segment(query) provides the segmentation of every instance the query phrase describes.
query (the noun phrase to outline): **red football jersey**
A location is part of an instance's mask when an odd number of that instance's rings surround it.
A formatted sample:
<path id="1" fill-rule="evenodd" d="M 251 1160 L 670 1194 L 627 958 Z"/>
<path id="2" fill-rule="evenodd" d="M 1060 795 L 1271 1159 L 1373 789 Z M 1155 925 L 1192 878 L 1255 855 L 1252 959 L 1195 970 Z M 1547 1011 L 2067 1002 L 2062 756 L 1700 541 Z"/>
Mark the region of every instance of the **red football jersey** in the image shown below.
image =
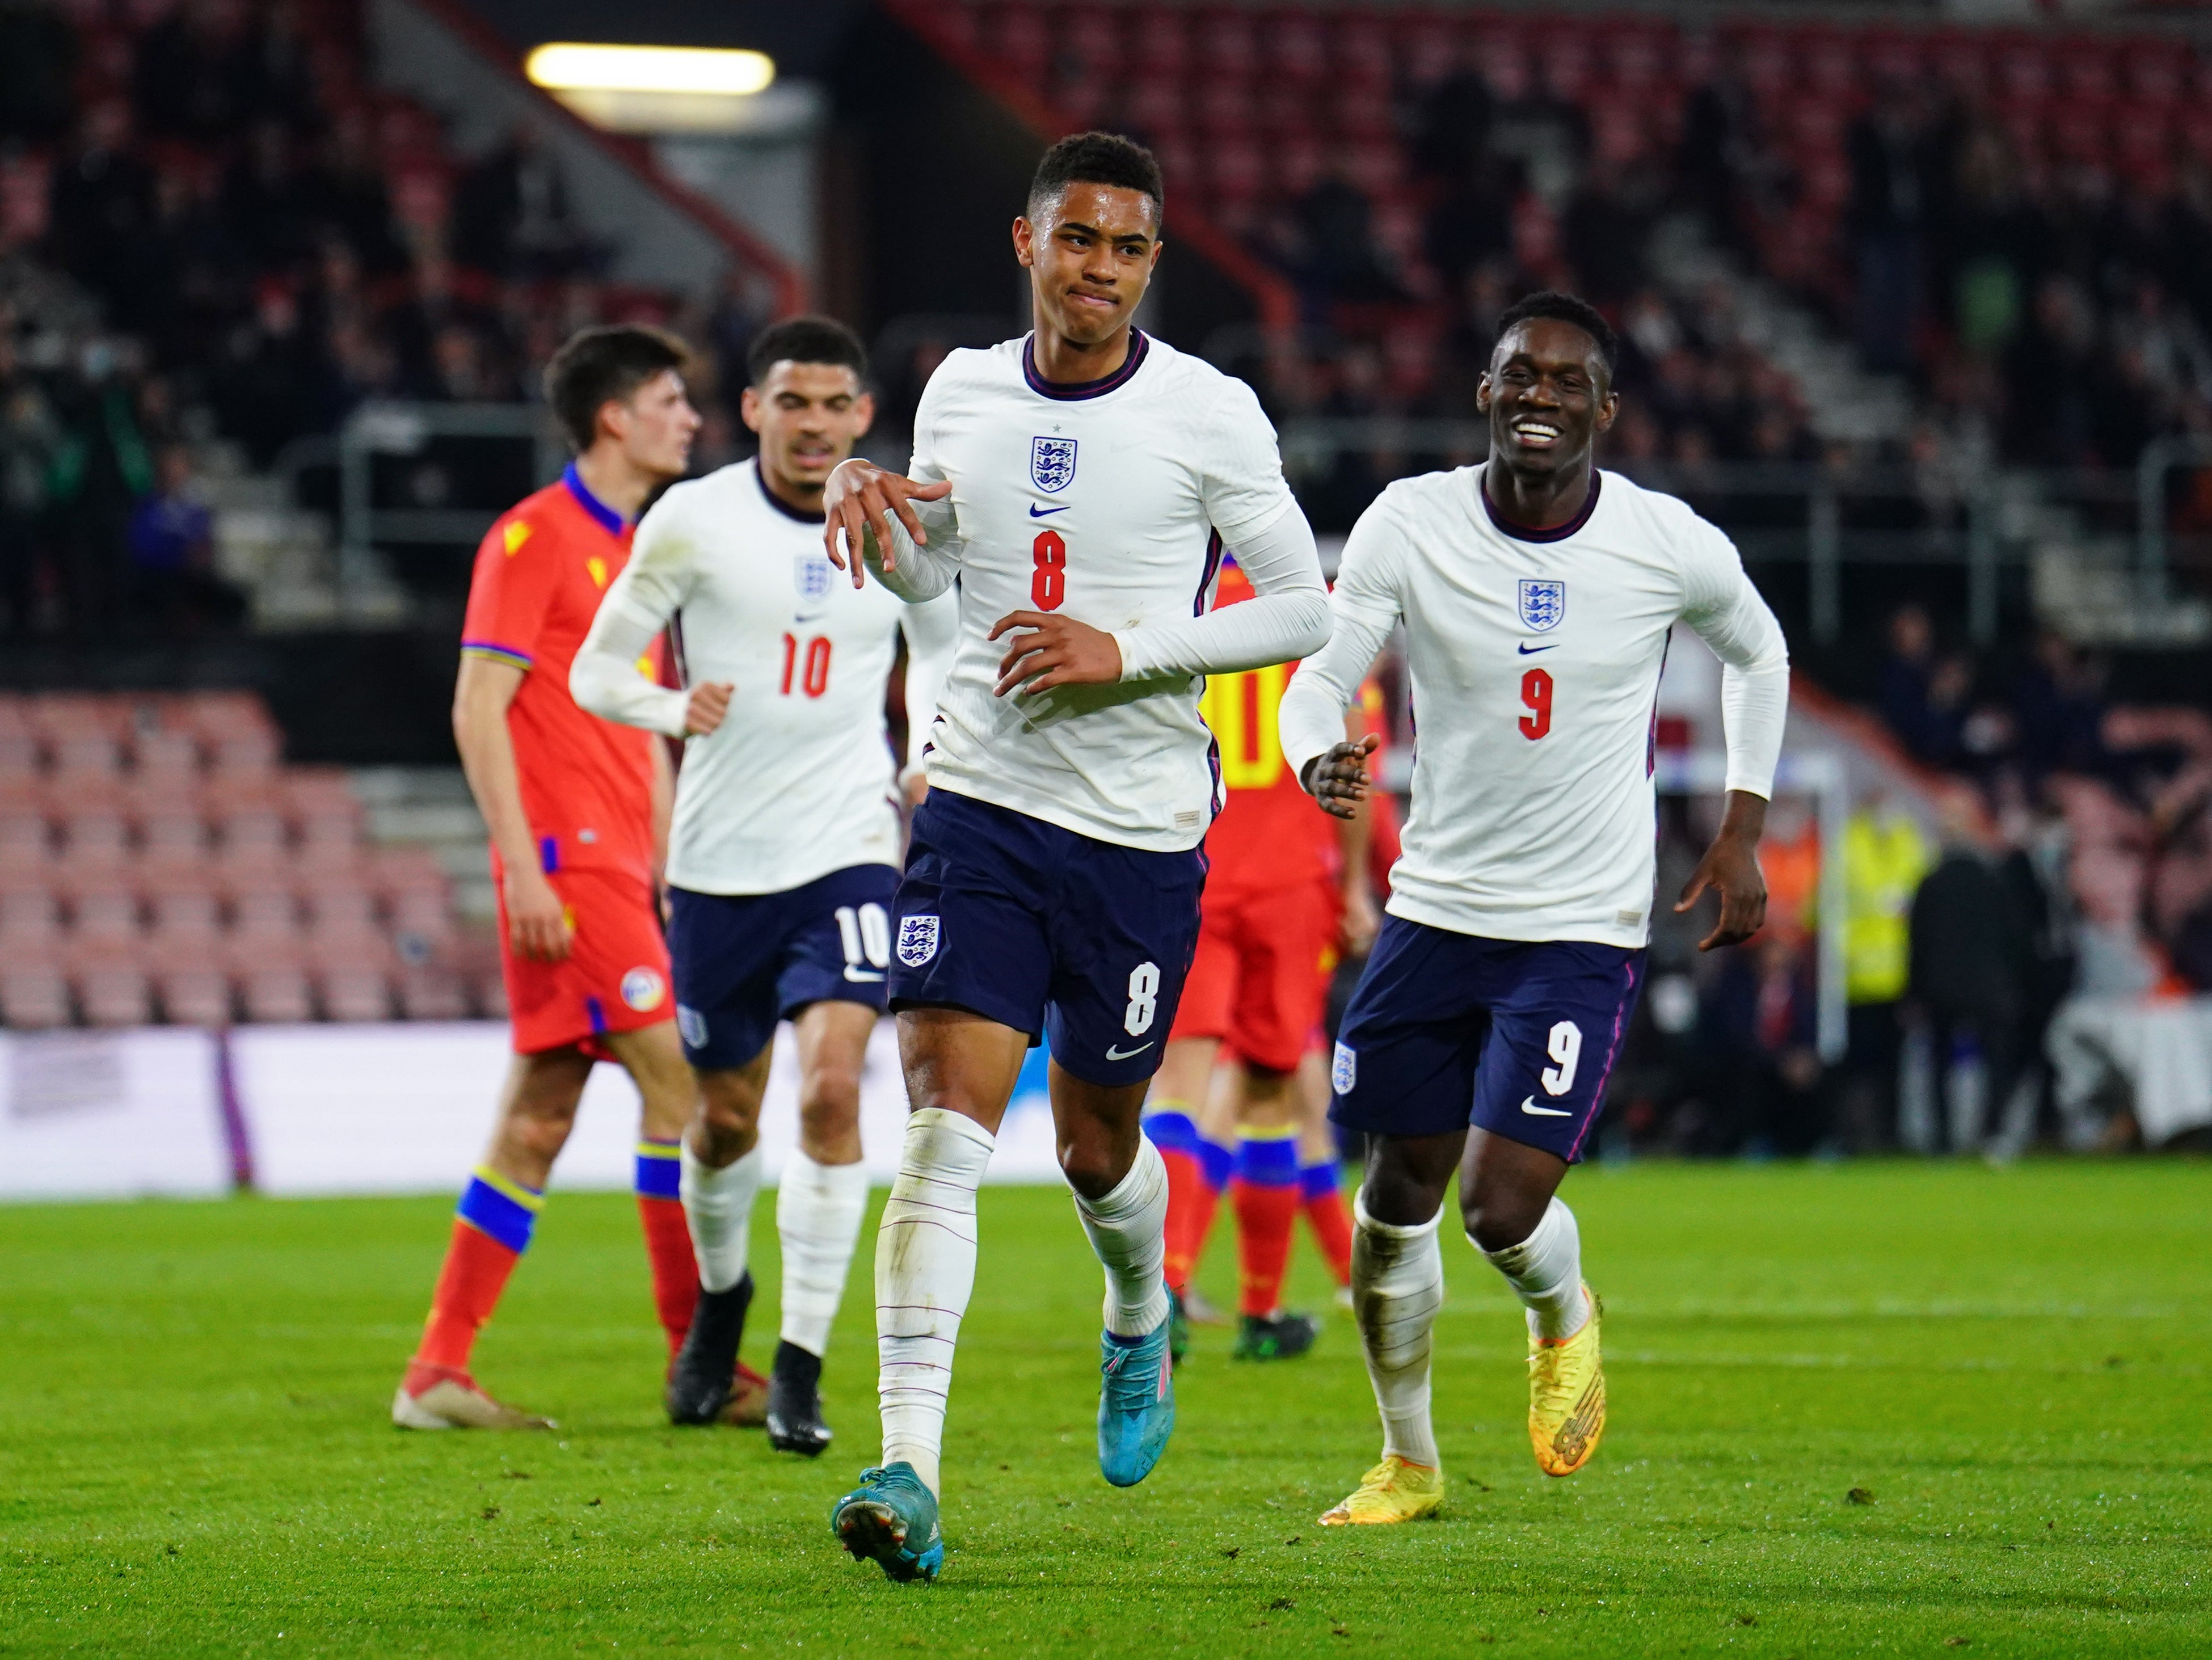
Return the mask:
<path id="1" fill-rule="evenodd" d="M 1278 721 L 1279 704 L 1297 666 L 1287 664 L 1208 678 L 1200 711 L 1218 741 L 1225 805 L 1206 838 L 1209 891 L 1278 888 L 1295 882 L 1334 880 L 1341 866 L 1336 824 L 1301 787 L 1282 754 Z M 1216 605 L 1238 603 L 1255 596 L 1249 579 L 1233 562 L 1225 562 L 1220 577 Z"/>
<path id="2" fill-rule="evenodd" d="M 568 690 L 569 669 L 607 587 L 628 562 L 634 528 L 589 492 L 572 465 L 561 480 L 526 497 L 494 523 L 477 552 L 463 632 L 462 652 L 514 665 L 527 671 L 507 713 L 524 806 L 545 872 L 577 868 L 618 869 L 649 879 L 653 868 L 652 802 L 653 734 L 601 720 L 580 708 Z"/>

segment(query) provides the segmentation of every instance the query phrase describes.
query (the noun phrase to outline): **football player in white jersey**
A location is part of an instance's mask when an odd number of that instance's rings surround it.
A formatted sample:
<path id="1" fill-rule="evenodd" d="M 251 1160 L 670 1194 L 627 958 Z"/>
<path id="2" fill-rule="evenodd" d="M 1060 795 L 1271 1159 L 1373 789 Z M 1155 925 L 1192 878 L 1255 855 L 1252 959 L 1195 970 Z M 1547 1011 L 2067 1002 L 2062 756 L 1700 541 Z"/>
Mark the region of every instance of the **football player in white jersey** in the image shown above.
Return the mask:
<path id="1" fill-rule="evenodd" d="M 1327 601 L 1313 538 L 1283 478 L 1273 432 L 1249 387 L 1131 326 L 1161 246 L 1162 185 L 1153 157 L 1127 139 L 1093 132 L 1061 140 L 1042 158 L 1012 240 L 1031 278 L 1034 333 L 991 350 L 954 351 L 932 376 L 918 410 L 911 477 L 848 461 L 828 484 L 829 548 L 860 585 L 872 577 L 913 600 L 958 588 L 960 639 L 928 740 L 928 797 L 916 815 L 898 900 L 891 993 L 912 1104 L 901 1166 L 878 1234 L 877 1280 L 884 1456 L 833 1513 L 838 1538 L 899 1579 L 933 1576 L 942 1559 L 937 1501 L 943 1420 L 955 1341 L 975 1274 L 975 1196 L 1026 1049 L 1045 1040 L 1061 1164 L 1107 1280 L 1097 1443 L 1105 1479 L 1127 1487 L 1151 1471 L 1174 1423 L 1164 1256 L 1165 1171 L 1138 1121 L 1196 941 L 1206 828 L 1218 807 L 1218 769 L 1198 707 L 1205 674 L 1268 666 L 1312 652 L 1327 635 Z M 1223 545 L 1233 547 L 1257 597 L 1208 612 Z"/>
<path id="2" fill-rule="evenodd" d="M 631 560 L 604 599 L 570 676 L 576 701 L 599 715 L 689 741 L 678 782 L 668 860 L 669 935 L 681 1040 L 701 1082 L 701 1110 L 682 1147 L 680 1186 L 702 1280 L 700 1305 L 668 1379 L 667 1408 L 677 1423 L 714 1423 L 726 1406 L 753 1282 L 746 1267 L 750 1214 L 763 1173 L 757 1126 L 778 1020 L 793 1022 L 800 1074 L 799 1145 L 781 1174 L 777 1207 L 783 1279 L 781 1330 L 769 1383 L 767 1432 L 777 1448 L 814 1456 L 831 1438 L 820 1411 L 817 1379 L 867 1196 L 857 1111 L 865 1049 L 884 1005 L 901 830 L 884 702 L 902 630 L 910 648 L 905 690 L 915 729 L 927 729 L 956 622 L 949 604 L 908 606 L 880 589 L 855 591 L 836 576 L 822 550 L 823 483 L 868 428 L 872 413 L 862 344 L 842 323 L 799 317 L 766 328 L 751 344 L 741 414 L 761 441 L 757 458 L 671 488 L 640 523 Z M 658 687 L 637 673 L 637 658 L 672 620 L 678 625 L 689 692 Z"/>
<path id="3" fill-rule="evenodd" d="M 1591 1456 L 1606 1421 L 1597 1302 L 1582 1279 L 1577 1223 L 1554 1190 L 1583 1152 L 1640 985 L 1655 882 L 1654 736 L 1656 693 L 1671 627 L 1685 621 L 1722 659 L 1727 763 L 1725 818 L 1675 909 L 1717 890 L 1721 911 L 1703 949 L 1740 943 L 1762 923 L 1765 890 L 1755 856 L 1787 714 L 1788 660 L 1782 632 L 1726 537 L 1680 502 L 1594 467 L 1593 441 L 1614 419 L 1614 336 L 1599 313 L 1574 296 L 1547 291 L 1508 309 L 1477 399 L 1490 420 L 1489 462 L 1393 483 L 1364 514 L 1349 538 L 1332 599 L 1333 640 L 1292 681 L 1279 709 L 1285 757 L 1324 806 L 1340 814 L 1366 792 L 1365 742 L 1343 743 L 1342 715 L 1390 631 L 1402 623 L 1419 734 L 1411 807 L 1384 926 L 1341 1023 L 1333 1068 L 1334 1122 L 1370 1137 L 1352 1256 L 1356 1313 L 1385 1432 L 1383 1458 L 1322 1523 L 1399 1523 L 1436 1509 L 1444 1492 L 1429 1412 L 1431 1329 L 1442 1296 L 1439 1209 L 1455 1168 L 1465 1231 L 1524 1302 L 1530 1347 L 1530 1435 L 1540 1468 L 1565 1476 Z"/>

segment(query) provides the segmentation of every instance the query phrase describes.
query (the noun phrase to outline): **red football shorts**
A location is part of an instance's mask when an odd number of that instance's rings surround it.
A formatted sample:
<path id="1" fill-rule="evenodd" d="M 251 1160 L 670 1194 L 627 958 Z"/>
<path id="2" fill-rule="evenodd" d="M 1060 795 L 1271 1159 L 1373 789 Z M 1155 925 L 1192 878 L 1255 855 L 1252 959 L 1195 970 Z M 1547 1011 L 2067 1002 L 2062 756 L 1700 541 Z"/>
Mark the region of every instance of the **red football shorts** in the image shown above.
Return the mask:
<path id="1" fill-rule="evenodd" d="M 501 962 L 516 1053 L 529 1054 L 579 1044 L 602 1054 L 593 1039 L 640 1029 L 674 1018 L 670 962 L 650 883 L 623 873 L 586 869 L 555 872 L 547 878 L 568 909 L 571 930 L 570 955 L 555 963 L 524 958 L 513 951 L 501 888 L 499 920 Z"/>
<path id="2" fill-rule="evenodd" d="M 1199 940 L 1170 1035 L 1171 1039 L 1200 1037 L 1218 1039 L 1249 1064 L 1285 1073 L 1296 1068 L 1323 1012 L 1330 975 L 1335 965 L 1340 901 L 1332 885 L 1310 881 L 1284 890 L 1255 890 L 1224 896 L 1210 890 L 1203 897 Z"/>

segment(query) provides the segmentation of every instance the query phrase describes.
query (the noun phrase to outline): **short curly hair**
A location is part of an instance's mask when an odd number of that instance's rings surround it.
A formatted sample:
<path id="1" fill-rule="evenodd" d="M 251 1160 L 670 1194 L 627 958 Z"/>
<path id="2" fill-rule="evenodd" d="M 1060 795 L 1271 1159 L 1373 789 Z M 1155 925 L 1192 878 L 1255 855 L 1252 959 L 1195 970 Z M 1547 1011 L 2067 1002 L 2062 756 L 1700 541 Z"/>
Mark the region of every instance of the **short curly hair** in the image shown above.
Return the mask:
<path id="1" fill-rule="evenodd" d="M 1070 135 L 1059 140 L 1044 153 L 1033 177 L 1026 202 L 1031 218 L 1046 201 L 1058 196 L 1071 183 L 1084 182 L 1139 191 L 1154 202 L 1156 222 L 1164 206 L 1164 182 L 1158 161 L 1150 150 L 1125 136 L 1095 131 Z"/>
<path id="2" fill-rule="evenodd" d="M 1528 294 L 1514 303 L 1499 317 L 1496 338 L 1500 342 L 1517 325 L 1542 318 L 1566 322 L 1583 331 L 1595 345 L 1608 381 L 1614 376 L 1620 343 L 1615 331 L 1595 306 L 1571 293 L 1547 289 Z"/>

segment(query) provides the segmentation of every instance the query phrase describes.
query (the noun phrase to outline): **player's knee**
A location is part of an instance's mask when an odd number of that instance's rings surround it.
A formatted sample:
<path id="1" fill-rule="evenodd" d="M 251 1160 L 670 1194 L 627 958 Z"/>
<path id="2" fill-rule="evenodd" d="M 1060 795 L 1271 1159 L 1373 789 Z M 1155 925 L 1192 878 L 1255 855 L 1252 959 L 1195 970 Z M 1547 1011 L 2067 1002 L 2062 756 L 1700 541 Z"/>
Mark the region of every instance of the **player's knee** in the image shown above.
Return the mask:
<path id="1" fill-rule="evenodd" d="M 1508 1250 L 1528 1238 L 1541 1219 L 1550 1195 L 1514 1192 L 1485 1192 L 1479 1189 L 1462 1195 L 1462 1217 L 1468 1237 L 1480 1249 L 1488 1253 Z"/>
<path id="2" fill-rule="evenodd" d="M 1102 1138 L 1061 1139 L 1056 1150 L 1062 1173 L 1076 1191 L 1096 1199 L 1109 1192 L 1127 1173 L 1128 1161 L 1126 1157 L 1117 1158 L 1115 1149 Z"/>
<path id="3" fill-rule="evenodd" d="M 575 1108 L 573 1103 L 564 1108 L 558 1105 L 542 1105 L 510 1111 L 505 1128 L 505 1136 L 512 1146 L 549 1162 L 561 1152 L 574 1125 Z"/>
<path id="4" fill-rule="evenodd" d="M 757 1130 L 761 1103 L 759 1091 L 747 1086 L 746 1081 L 707 1073 L 701 1077 L 701 1115 L 710 1134 L 718 1136 L 750 1137 Z"/>
<path id="5" fill-rule="evenodd" d="M 834 1134 L 856 1122 L 860 1098 L 860 1073 L 858 1066 L 835 1063 L 823 1066 L 806 1079 L 799 1106 L 804 1128 L 817 1134 Z"/>

